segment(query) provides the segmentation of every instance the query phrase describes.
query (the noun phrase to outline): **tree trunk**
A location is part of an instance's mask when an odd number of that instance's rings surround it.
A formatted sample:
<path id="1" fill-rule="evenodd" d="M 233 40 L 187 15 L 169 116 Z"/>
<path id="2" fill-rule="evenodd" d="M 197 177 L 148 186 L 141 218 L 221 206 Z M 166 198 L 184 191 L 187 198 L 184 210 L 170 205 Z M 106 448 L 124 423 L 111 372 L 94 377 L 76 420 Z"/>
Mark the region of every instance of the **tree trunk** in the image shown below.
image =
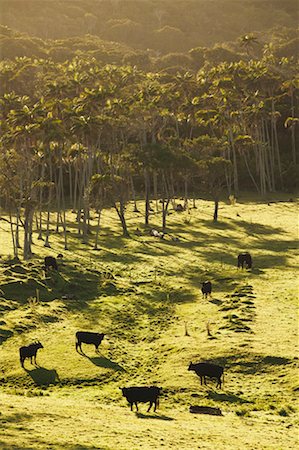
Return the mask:
<path id="1" fill-rule="evenodd" d="M 97 250 L 98 248 L 98 242 L 100 227 L 101 213 L 101 209 L 99 209 L 98 212 L 98 218 L 96 232 L 94 248 L 94 250 Z"/>
<path id="2" fill-rule="evenodd" d="M 136 198 L 136 194 L 135 190 L 134 183 L 132 175 L 130 175 L 130 181 L 132 193 L 133 200 L 134 204 L 134 208 L 133 212 L 139 212 L 137 205 Z"/>
<path id="3" fill-rule="evenodd" d="M 296 143 L 295 130 L 295 126 L 293 123 L 291 126 L 291 136 L 292 154 L 293 163 L 295 166 L 296 162 Z M 293 87 L 291 87 L 291 116 L 294 120 L 295 116 L 295 111 L 294 98 L 294 94 Z"/>
<path id="4" fill-rule="evenodd" d="M 24 239 L 23 256 L 25 260 L 30 259 L 32 255 L 32 251 L 31 247 L 32 241 L 32 225 L 33 221 L 34 209 L 32 205 L 28 204 L 29 205 L 26 205 L 24 214 L 25 218 L 24 223 Z"/>
<path id="5" fill-rule="evenodd" d="M 218 198 L 215 198 L 214 201 L 214 210 L 213 221 L 216 222 L 218 221 L 218 214 L 219 202 Z"/>
<path id="6" fill-rule="evenodd" d="M 238 193 L 239 189 L 238 182 L 238 173 L 237 162 L 236 151 L 233 138 L 233 133 L 231 129 L 229 131 L 230 141 L 233 158 L 233 180 L 234 192 L 237 193 Z"/>
<path id="7" fill-rule="evenodd" d="M 146 226 L 149 225 L 150 204 L 150 186 L 149 175 L 147 170 L 144 171 L 145 190 L 145 224 Z"/>
<path id="8" fill-rule="evenodd" d="M 184 209 L 188 210 L 188 182 L 187 178 L 184 178 Z"/>
<path id="9" fill-rule="evenodd" d="M 12 241 L 13 246 L 13 250 L 14 258 L 18 259 L 18 247 L 16 243 L 16 238 L 15 233 L 13 227 L 13 220 L 11 212 L 9 214 L 10 225 Z"/>
<path id="10" fill-rule="evenodd" d="M 50 228 L 50 213 L 52 197 L 52 181 L 53 173 L 52 160 L 50 150 L 49 151 L 49 182 L 50 182 L 49 186 L 47 206 L 48 206 L 46 228 L 46 234 L 44 247 L 49 248 L 51 247 L 49 242 Z"/>
<path id="11" fill-rule="evenodd" d="M 124 209 L 124 205 L 121 201 L 119 206 L 118 208 L 116 203 L 114 203 L 114 207 L 116 210 L 122 226 L 123 231 L 123 235 L 124 237 L 128 237 L 130 236 L 128 231 L 126 222 L 124 213 L 125 207 Z"/>
<path id="12" fill-rule="evenodd" d="M 156 205 L 156 212 L 160 211 L 159 210 L 158 195 L 157 189 L 158 187 L 157 173 L 156 170 L 153 174 L 153 181 L 154 197 Z"/>

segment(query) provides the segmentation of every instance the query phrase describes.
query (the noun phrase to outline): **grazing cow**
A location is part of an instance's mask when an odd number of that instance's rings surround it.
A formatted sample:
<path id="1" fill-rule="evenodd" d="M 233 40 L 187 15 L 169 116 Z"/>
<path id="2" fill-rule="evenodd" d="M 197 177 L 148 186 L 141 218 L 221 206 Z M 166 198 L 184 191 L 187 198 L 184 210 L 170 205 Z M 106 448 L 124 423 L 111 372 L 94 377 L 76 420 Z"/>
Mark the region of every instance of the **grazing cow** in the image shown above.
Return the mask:
<path id="1" fill-rule="evenodd" d="M 201 289 L 203 296 L 203 297 L 207 298 L 208 295 L 211 296 L 212 288 L 212 283 L 210 281 L 206 281 L 202 283 L 202 287 Z"/>
<path id="2" fill-rule="evenodd" d="M 204 384 L 206 384 L 206 377 L 212 378 L 216 378 L 217 379 L 217 383 L 216 388 L 219 386 L 221 389 L 221 377 L 223 374 L 224 368 L 220 366 L 214 364 L 208 363 L 200 363 L 194 364 L 191 362 L 188 368 L 189 371 L 193 370 L 200 378 L 201 386 L 204 379 Z"/>
<path id="3" fill-rule="evenodd" d="M 77 333 L 76 331 L 76 350 L 78 353 L 78 347 L 80 350 L 82 354 L 83 352 L 81 347 L 82 343 L 88 344 L 92 344 L 95 346 L 96 352 L 98 352 L 98 348 L 102 341 L 105 335 L 103 333 L 99 333 L 89 332 L 78 331 Z"/>
<path id="4" fill-rule="evenodd" d="M 160 394 L 161 388 L 154 386 L 149 387 L 138 387 L 120 388 L 124 397 L 125 397 L 130 405 L 132 412 L 134 403 L 138 412 L 138 402 L 146 403 L 147 402 L 151 402 L 147 411 L 148 413 L 154 403 L 154 412 L 159 404 L 158 398 Z"/>
<path id="5" fill-rule="evenodd" d="M 153 236 L 159 238 L 164 239 L 164 233 L 162 232 L 160 232 L 154 229 L 152 229 L 150 233 L 152 237 Z"/>
<path id="6" fill-rule="evenodd" d="M 245 252 L 239 254 L 237 259 L 238 263 L 238 268 L 242 267 L 243 270 L 244 266 L 244 264 L 247 269 L 251 269 L 252 267 L 252 258 L 250 254 L 251 253 Z"/>
<path id="7" fill-rule="evenodd" d="M 24 367 L 24 362 L 26 358 L 30 358 L 31 364 L 33 363 L 32 360 L 34 357 L 34 362 L 36 365 L 36 358 L 37 350 L 40 348 L 44 348 L 42 344 L 40 342 L 36 342 L 26 346 L 24 346 L 19 349 L 21 366 Z"/>
<path id="8" fill-rule="evenodd" d="M 44 259 L 45 266 L 44 264 L 45 273 L 46 271 L 47 273 L 49 269 L 52 269 L 58 271 L 58 267 L 57 263 L 56 258 L 55 258 L 51 256 L 46 256 Z"/>
<path id="9" fill-rule="evenodd" d="M 181 204 L 177 204 L 179 205 L 176 205 L 175 210 L 177 212 L 181 212 L 185 211 L 185 207 Z"/>

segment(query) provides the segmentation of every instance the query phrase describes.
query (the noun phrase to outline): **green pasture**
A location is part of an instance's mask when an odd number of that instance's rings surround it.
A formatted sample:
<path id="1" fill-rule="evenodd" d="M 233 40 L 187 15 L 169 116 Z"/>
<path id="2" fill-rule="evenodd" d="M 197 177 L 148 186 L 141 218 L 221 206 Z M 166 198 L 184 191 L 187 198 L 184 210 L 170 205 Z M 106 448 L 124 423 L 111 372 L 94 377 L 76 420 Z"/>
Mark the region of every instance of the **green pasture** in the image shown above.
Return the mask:
<path id="1" fill-rule="evenodd" d="M 50 249 L 45 248 L 34 232 L 33 258 L 29 261 L 14 261 L 9 227 L 5 220 L 0 220 L 0 372 L 0 449 L 101 449 L 105 450 L 170 449 L 184 450 L 203 449 L 271 449 L 276 450 L 295 449 L 298 444 L 298 285 L 297 272 L 298 206 L 296 202 L 284 201 L 256 202 L 246 199 L 233 205 L 223 201 L 220 205 L 218 224 L 212 221 L 214 203 L 197 199 L 196 208 L 180 213 L 169 210 L 167 235 L 164 240 L 151 237 L 143 225 L 143 204 L 139 204 L 140 213 L 133 213 L 133 205 L 128 205 L 126 214 L 131 238 L 123 238 L 115 210 L 104 210 L 103 215 L 99 250 L 93 250 L 95 236 L 96 216 L 94 212 L 88 244 L 83 244 L 75 226 L 75 214 L 69 213 L 68 251 L 64 250 L 63 233 L 55 234 L 54 213 Z M 146 412 L 148 406 L 140 403 L 138 412 L 132 412 L 121 394 L 120 387 L 153 384 L 163 387 L 157 412 Z M 225 366 L 223 389 L 216 389 L 214 380 L 202 387 L 196 374 L 187 370 L 190 362 L 209 361 Z M 86 357 L 75 352 L 75 333 L 79 329 L 106 333 L 98 355 L 92 346 L 83 345 Z M 40 340 L 44 346 L 37 354 L 38 367 L 25 360 L 25 370 L 20 365 L 18 351 L 20 346 L 28 344 L 34 340 Z M 58 275 L 53 273 L 46 277 L 42 269 L 44 255 L 64 254 Z M 236 257 L 240 251 L 250 251 L 253 257 L 252 271 L 236 269 Z M 220 408 L 223 416 L 189 414 L 189 405 L 202 405 Z M 200 289 L 201 283 L 208 279 L 214 284 L 212 298 L 203 299 Z M 161 216 L 160 212 L 151 214 L 151 226 L 160 230 Z"/>

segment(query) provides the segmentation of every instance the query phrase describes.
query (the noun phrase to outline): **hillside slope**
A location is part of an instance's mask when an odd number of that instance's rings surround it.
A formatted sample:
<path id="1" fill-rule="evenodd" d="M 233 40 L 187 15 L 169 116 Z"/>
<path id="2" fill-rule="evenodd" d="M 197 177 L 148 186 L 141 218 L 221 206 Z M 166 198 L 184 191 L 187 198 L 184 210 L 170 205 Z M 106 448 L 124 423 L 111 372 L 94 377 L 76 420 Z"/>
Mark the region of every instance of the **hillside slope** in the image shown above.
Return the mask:
<path id="1" fill-rule="evenodd" d="M 0 313 L 1 394 L 0 437 L 1 448 L 127 449 L 241 449 L 294 449 L 297 442 L 297 407 L 298 325 L 296 309 L 298 286 L 296 275 L 297 204 L 293 202 L 220 204 L 220 223 L 211 222 L 213 203 L 199 200 L 196 209 L 181 213 L 172 212 L 169 216 L 169 233 L 164 240 L 158 240 L 143 230 L 141 213 L 133 213 L 130 205 L 127 212 L 132 239 L 123 239 L 114 211 L 104 211 L 100 251 L 92 251 L 92 234 L 88 246 L 80 243 L 74 226 L 69 236 L 70 250 L 64 252 L 62 236 L 53 234 L 51 254 L 64 253 L 59 273 L 45 277 L 42 268 L 42 257 L 49 253 L 35 237 L 34 258 L 29 262 L 9 261 L 10 237 L 5 221 L 0 222 L 1 271 L 0 275 L 2 295 Z M 157 384 L 163 388 L 159 408 L 156 413 L 146 413 L 146 406 L 141 404 L 138 413 L 131 412 L 118 387 L 140 384 Z M 187 371 L 189 363 L 202 360 L 218 363 L 225 367 L 223 390 L 216 389 L 214 380 L 202 387 L 196 373 Z M 84 346 L 86 357 L 75 352 L 74 335 L 79 328 L 107 333 L 98 355 L 91 346 Z M 17 348 L 38 338 L 45 346 L 37 355 L 37 368 L 25 361 L 25 370 L 20 367 Z M 236 257 L 240 250 L 249 250 L 253 256 L 254 266 L 252 271 L 236 270 Z M 191 404 L 220 407 L 224 416 L 192 415 L 188 411 Z M 203 300 L 200 290 L 201 282 L 208 279 L 213 282 L 213 296 Z M 151 224 L 159 228 L 160 214 L 152 213 Z M 133 234 L 137 226 L 142 233 Z"/>

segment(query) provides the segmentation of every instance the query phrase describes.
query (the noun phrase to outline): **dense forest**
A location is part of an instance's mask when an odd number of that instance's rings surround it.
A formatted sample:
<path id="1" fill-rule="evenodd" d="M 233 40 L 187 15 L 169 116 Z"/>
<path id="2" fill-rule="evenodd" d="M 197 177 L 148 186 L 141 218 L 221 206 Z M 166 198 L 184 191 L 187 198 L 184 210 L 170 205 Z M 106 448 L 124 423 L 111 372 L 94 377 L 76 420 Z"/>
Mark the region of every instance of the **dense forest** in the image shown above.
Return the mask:
<path id="1" fill-rule="evenodd" d="M 60 0 L 1 0 L 1 23 L 9 27 L 42 39 L 64 39 L 91 34 L 105 40 L 124 43 L 131 47 L 145 50 L 149 48 L 162 53 L 185 51 L 198 46 L 206 46 L 210 47 L 219 42 L 232 41 L 250 31 L 260 32 L 267 39 L 267 31 L 274 26 L 295 28 L 298 24 L 298 2 L 294 0 L 174 0 L 76 0 L 69 1 Z"/>
<path id="2" fill-rule="evenodd" d="M 262 195 L 279 190 L 294 191 L 297 166 L 296 143 L 298 72 L 296 31 L 293 27 L 296 16 L 295 2 L 259 1 L 239 2 L 230 0 L 214 2 L 192 1 L 187 2 L 132 1 L 72 2 L 2 1 L 0 81 L 1 111 L 0 170 L 1 204 L 9 213 L 16 256 L 19 245 L 18 229 L 21 224 L 25 231 L 24 256 L 30 256 L 32 228 L 34 220 L 41 236 L 46 235 L 45 246 L 49 245 L 50 214 L 54 207 L 57 212 L 57 230 L 62 227 L 67 242 L 65 211 L 70 207 L 77 212 L 78 231 L 86 240 L 89 230 L 90 209 L 97 210 L 99 230 L 102 207 L 115 207 L 125 235 L 129 234 L 125 218 L 126 202 L 142 197 L 145 201 L 145 225 L 149 224 L 152 199 L 162 211 L 162 229 L 165 231 L 169 204 L 176 208 L 176 198 L 183 197 L 183 208 L 187 208 L 190 196 L 208 196 L 215 201 L 214 220 L 217 220 L 218 204 L 221 194 L 236 195 L 243 189 L 254 190 Z M 246 29 L 240 12 L 246 2 Z"/>

